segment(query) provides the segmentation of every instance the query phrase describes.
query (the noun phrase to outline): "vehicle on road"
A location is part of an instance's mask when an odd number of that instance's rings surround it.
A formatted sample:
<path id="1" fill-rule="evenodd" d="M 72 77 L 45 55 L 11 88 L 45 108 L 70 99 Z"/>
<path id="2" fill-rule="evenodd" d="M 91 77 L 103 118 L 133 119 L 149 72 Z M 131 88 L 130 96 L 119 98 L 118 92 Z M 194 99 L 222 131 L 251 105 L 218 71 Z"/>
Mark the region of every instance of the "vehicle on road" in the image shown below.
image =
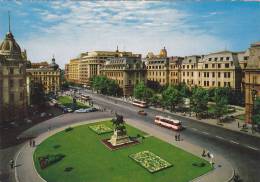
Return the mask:
<path id="1" fill-rule="evenodd" d="M 148 114 L 143 110 L 139 110 L 138 113 L 140 115 L 146 116 Z"/>
<path id="2" fill-rule="evenodd" d="M 139 107 L 143 108 L 147 108 L 148 107 L 147 102 L 143 101 L 135 100 L 132 102 L 133 105 Z"/>
<path id="3" fill-rule="evenodd" d="M 167 117 L 159 116 L 155 116 L 155 121 L 154 119 L 155 124 L 169 128 L 173 130 L 179 131 L 183 129 L 181 122 L 181 121 L 173 119 Z"/>

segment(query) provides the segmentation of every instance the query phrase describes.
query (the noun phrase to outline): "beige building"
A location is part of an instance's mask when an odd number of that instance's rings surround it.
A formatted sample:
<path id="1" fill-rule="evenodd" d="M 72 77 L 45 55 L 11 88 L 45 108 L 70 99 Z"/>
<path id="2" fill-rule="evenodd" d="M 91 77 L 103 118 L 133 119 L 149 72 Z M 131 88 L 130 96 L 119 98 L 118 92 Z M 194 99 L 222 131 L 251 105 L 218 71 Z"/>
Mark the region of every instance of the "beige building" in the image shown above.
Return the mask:
<path id="1" fill-rule="evenodd" d="M 248 52 L 248 57 L 247 66 L 245 70 L 245 114 L 246 114 L 245 118 L 245 122 L 250 123 L 252 122 L 252 115 L 253 105 L 253 101 L 256 97 L 260 97 L 260 42 L 259 42 L 252 44 Z"/>
<path id="2" fill-rule="evenodd" d="M 155 55 L 152 53 L 151 52 L 147 54 L 146 58 L 144 59 L 145 65 L 146 63 L 147 75 L 147 80 L 154 82 L 158 82 L 161 85 L 168 85 L 169 83 L 169 59 L 167 56 L 167 52 L 165 48 L 165 46 L 162 50 L 161 48 L 159 55 Z"/>
<path id="3" fill-rule="evenodd" d="M 90 85 L 90 81 L 94 76 L 99 75 L 100 75 L 100 68 L 105 62 L 111 58 L 119 57 L 121 55 L 127 56 L 131 56 L 133 54 L 130 52 L 121 52 L 117 49 L 116 51 L 97 51 L 82 53 L 78 58 L 74 59 L 71 60 L 70 63 L 65 65 L 65 76 L 67 80 L 76 83 L 87 86 Z"/>
<path id="4" fill-rule="evenodd" d="M 124 97 L 125 96 L 129 96 L 133 95 L 133 92 L 134 86 L 140 82 L 146 82 L 146 75 L 145 66 L 141 59 L 141 55 L 131 54 L 127 53 L 127 54 L 122 53 L 117 56 L 119 57 L 111 58 L 102 66 L 102 67 L 100 71 L 102 76 L 103 75 L 110 79 L 114 80 L 118 83 L 120 88 L 122 88 Z"/>
<path id="5" fill-rule="evenodd" d="M 43 62 L 44 64 L 38 63 L 36 67 L 36 64 L 34 63 L 31 64 L 34 65 L 34 68 L 30 68 L 26 69 L 27 74 L 31 77 L 30 78 L 31 82 L 37 82 L 42 84 L 44 89 L 45 94 L 52 93 L 57 93 L 61 88 L 61 70 L 60 70 L 58 65 L 55 62 L 55 58 L 52 58 L 52 60 L 51 64 L 45 64 L 47 62 Z"/>
<path id="6" fill-rule="evenodd" d="M 79 76 L 79 67 L 80 59 L 76 58 L 76 59 L 69 60 L 71 61 L 69 63 L 65 65 L 65 77 L 67 80 L 67 81 L 75 83 L 79 83 L 78 84 L 80 83 Z"/>
<path id="7" fill-rule="evenodd" d="M 181 69 L 183 58 L 181 57 L 170 57 L 169 60 L 169 85 L 178 85 L 181 81 Z"/>
<path id="8" fill-rule="evenodd" d="M 27 112 L 27 96 L 26 73 L 26 64 L 27 62 L 22 55 L 24 55 L 27 53 L 22 53 L 21 49 L 15 40 L 13 35 L 9 29 L 9 31 L 0 46 L 0 121 L 5 121 L 20 118 L 25 116 Z"/>

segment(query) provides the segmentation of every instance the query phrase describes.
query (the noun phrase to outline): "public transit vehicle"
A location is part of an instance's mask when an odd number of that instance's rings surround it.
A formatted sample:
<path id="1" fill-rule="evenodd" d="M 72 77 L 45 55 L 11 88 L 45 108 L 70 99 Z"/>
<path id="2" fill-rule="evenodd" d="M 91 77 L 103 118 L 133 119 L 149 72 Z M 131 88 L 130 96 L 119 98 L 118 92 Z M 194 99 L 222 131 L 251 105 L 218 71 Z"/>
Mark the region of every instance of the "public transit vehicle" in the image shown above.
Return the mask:
<path id="1" fill-rule="evenodd" d="M 181 121 L 165 117 L 161 116 L 155 116 L 155 121 L 154 119 L 155 124 L 163 126 L 169 128 L 173 130 L 179 131 L 183 129 L 181 122 Z"/>
<path id="2" fill-rule="evenodd" d="M 131 103 L 135 106 L 137 106 L 143 108 L 147 108 L 148 106 L 146 102 L 144 101 L 135 100 Z"/>

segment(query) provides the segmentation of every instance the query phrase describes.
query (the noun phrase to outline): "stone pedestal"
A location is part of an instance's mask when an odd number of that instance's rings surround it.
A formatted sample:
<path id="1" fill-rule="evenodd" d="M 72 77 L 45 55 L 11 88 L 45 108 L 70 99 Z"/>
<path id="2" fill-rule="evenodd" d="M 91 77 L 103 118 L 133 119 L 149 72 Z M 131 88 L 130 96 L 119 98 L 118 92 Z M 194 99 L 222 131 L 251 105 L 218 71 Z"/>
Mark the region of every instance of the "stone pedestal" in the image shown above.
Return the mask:
<path id="1" fill-rule="evenodd" d="M 114 134 L 112 135 L 110 140 L 108 142 L 112 144 L 110 145 L 116 146 L 125 144 L 130 143 L 132 142 L 127 134 L 121 134 L 119 131 L 115 130 L 114 129 Z"/>

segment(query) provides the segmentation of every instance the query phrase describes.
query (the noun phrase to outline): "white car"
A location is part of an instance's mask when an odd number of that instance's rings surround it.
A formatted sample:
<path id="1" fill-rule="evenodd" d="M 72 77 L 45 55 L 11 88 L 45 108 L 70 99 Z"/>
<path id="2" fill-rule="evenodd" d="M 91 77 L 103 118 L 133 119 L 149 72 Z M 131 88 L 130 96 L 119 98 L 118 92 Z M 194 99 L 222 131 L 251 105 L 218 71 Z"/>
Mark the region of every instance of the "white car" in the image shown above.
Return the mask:
<path id="1" fill-rule="evenodd" d="M 85 113 L 90 111 L 86 109 L 79 109 L 74 111 L 76 113 Z"/>

